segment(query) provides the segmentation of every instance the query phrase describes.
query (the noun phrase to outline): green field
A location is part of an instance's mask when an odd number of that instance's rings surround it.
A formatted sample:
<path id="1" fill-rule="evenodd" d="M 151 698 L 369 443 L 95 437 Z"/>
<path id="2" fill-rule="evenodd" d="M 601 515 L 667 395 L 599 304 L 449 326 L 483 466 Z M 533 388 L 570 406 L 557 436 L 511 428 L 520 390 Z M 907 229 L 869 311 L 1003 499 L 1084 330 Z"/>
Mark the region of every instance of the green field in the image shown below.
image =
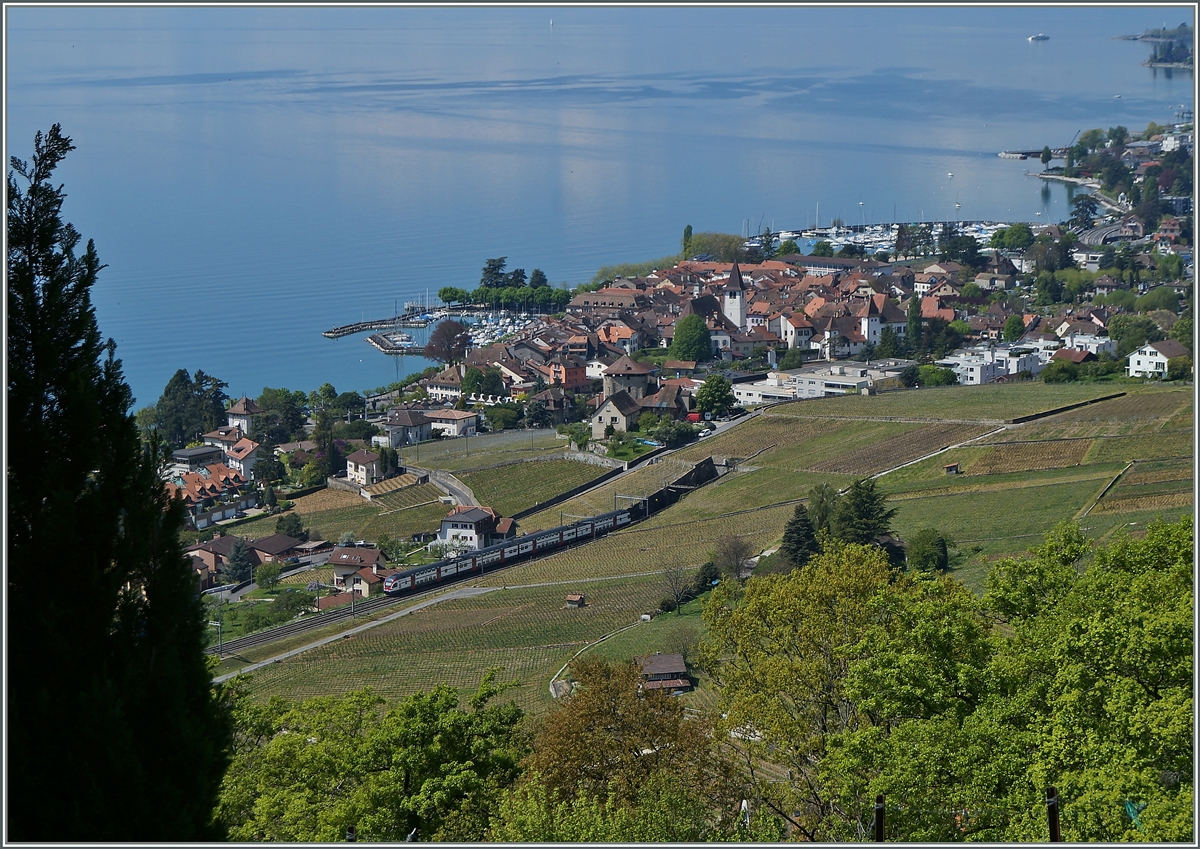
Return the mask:
<path id="1" fill-rule="evenodd" d="M 300 516 L 312 539 L 338 540 L 342 534 L 348 533 L 356 539 L 375 540 L 385 532 L 394 539 L 407 538 L 418 532 L 435 531 L 450 508 L 436 500 L 442 492 L 431 485 L 410 488 L 421 490 L 413 496 L 405 495 L 410 490 L 403 490 L 369 501 L 354 493 L 328 489 L 296 499 L 292 509 Z M 278 517 L 266 516 L 237 526 L 236 533 L 247 538 L 257 538 L 273 534 Z M 418 506 L 393 507 L 410 497 L 418 500 Z"/>
<path id="2" fill-rule="evenodd" d="M 319 649 L 257 673 L 252 689 L 258 695 L 338 692 L 367 684 L 392 697 L 441 682 L 472 688 L 487 668 L 498 664 L 519 680 L 518 701 L 536 714 L 550 703 L 548 683 L 559 667 L 582 648 L 621 660 L 650 650 L 681 651 L 693 643 L 701 628 L 698 616 L 667 614 L 645 624 L 637 619 L 664 596 L 663 569 L 692 569 L 706 561 L 720 537 L 737 534 L 757 552 L 775 547 L 795 505 L 819 481 L 843 488 L 857 478 L 873 474 L 897 511 L 892 528 L 902 540 L 923 527 L 934 527 L 954 539 L 953 573 L 978 592 L 992 561 L 1029 550 L 1058 521 L 1075 519 L 1093 540 L 1140 529 L 1158 517 L 1173 519 L 1192 509 L 1192 402 L 1190 392 L 1124 384 L 1130 395 L 1020 425 L 1004 425 L 1002 420 L 1111 393 L 1112 386 L 1030 384 L 892 392 L 881 396 L 817 399 L 778 407 L 521 522 L 524 532 L 607 511 L 673 481 L 705 457 L 731 458 L 724 474 L 643 523 L 581 546 L 478 578 L 480 587 L 504 588 L 475 598 L 446 601 L 328 649 Z M 384 520 L 377 506 L 298 505 L 320 527 Z M 505 468 L 461 474 L 472 485 L 503 500 Z M 542 500 L 535 472 L 565 461 L 523 463 L 522 498 Z M 567 592 L 585 592 L 590 604 L 581 611 L 566 611 L 562 598 Z M 475 457 L 476 467 L 510 458 L 518 440 L 510 436 L 495 459 Z M 703 704 L 712 694 L 703 687 L 687 698 Z M 628 626 L 634 627 L 592 647 L 594 640 Z M 946 464 L 958 462 L 961 474 L 946 475 Z M 409 508 L 388 515 L 403 516 L 426 508 Z"/>
<path id="3" fill-rule="evenodd" d="M 496 510 L 503 516 L 509 516 L 593 480 L 609 471 L 606 467 L 564 459 L 554 459 L 514 463 L 494 468 L 460 473 L 456 476 L 470 488 L 479 502 Z"/>
<path id="4" fill-rule="evenodd" d="M 454 472 L 473 469 L 508 461 L 550 456 L 568 448 L 567 440 L 559 439 L 554 430 L 540 429 L 536 430 L 508 431 L 492 434 L 434 441 L 402 448 L 401 454 L 404 464 L 429 469 L 442 469 Z"/>

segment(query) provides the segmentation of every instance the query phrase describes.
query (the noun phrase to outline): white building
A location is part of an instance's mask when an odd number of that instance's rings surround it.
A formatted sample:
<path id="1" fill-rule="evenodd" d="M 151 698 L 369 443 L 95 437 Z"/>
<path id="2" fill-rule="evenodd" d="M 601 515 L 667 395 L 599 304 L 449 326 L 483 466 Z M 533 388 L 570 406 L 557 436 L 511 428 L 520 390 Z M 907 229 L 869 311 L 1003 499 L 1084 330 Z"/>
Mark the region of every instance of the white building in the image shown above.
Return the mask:
<path id="1" fill-rule="evenodd" d="M 1069 333 L 1063 340 L 1063 347 L 1087 351 L 1098 357 L 1105 351 L 1114 356 L 1118 347 L 1116 341 L 1109 337 L 1091 334 L 1075 333 Z"/>
<path id="2" fill-rule="evenodd" d="M 936 365 L 952 369 L 957 376 L 960 385 L 980 385 L 992 382 L 1001 376 L 1007 374 L 1007 357 L 999 358 L 993 349 L 980 350 L 975 349 L 958 351 L 937 361 Z"/>
<path id="3" fill-rule="evenodd" d="M 1149 343 L 1131 353 L 1128 358 L 1127 375 L 1131 377 L 1144 377 L 1163 378 L 1166 372 L 1168 359 L 1190 355 L 1186 347 L 1172 338 L 1162 341 Z"/>
<path id="4" fill-rule="evenodd" d="M 906 360 L 889 360 L 869 363 L 821 364 L 786 372 L 770 372 L 765 380 L 733 385 L 733 392 L 739 403 L 745 407 L 775 402 L 850 394 L 868 394 L 887 389 L 897 388 L 901 385 L 900 374 L 911 362 Z"/>

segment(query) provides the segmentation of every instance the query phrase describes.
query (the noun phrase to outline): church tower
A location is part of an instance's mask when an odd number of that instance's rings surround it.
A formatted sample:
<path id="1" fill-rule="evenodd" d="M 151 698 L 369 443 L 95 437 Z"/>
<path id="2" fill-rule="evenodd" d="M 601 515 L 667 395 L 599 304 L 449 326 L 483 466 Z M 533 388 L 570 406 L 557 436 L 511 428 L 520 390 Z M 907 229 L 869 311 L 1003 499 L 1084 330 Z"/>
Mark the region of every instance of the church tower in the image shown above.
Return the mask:
<path id="1" fill-rule="evenodd" d="M 745 298 L 746 288 L 743 282 L 739 267 L 735 260 L 730 273 L 730 278 L 723 288 L 723 311 L 726 318 L 740 330 L 746 330 L 746 313 Z"/>

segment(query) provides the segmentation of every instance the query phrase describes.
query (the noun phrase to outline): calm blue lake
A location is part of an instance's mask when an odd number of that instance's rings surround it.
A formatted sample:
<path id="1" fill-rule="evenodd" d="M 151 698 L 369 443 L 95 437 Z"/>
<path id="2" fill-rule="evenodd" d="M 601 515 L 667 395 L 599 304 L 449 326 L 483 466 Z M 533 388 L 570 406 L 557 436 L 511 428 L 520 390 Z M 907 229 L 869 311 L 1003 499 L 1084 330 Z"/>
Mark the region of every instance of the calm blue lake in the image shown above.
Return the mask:
<path id="1" fill-rule="evenodd" d="M 176 368 L 202 369 L 227 381 L 231 395 L 256 395 L 265 386 L 309 390 L 328 380 L 340 391 L 372 389 L 426 364 L 380 355 L 360 336 L 327 341 L 320 331 L 365 317 L 380 317 L 445 285 L 474 288 L 486 258 L 507 255 L 509 267 L 542 268 L 554 284 L 587 283 L 600 265 L 661 257 L 677 251 L 683 228 L 737 232 L 802 228 L 837 216 L 848 222 L 972 219 L 1046 221 L 1066 218 L 1066 191 L 1026 175 L 1041 163 L 999 160 L 1000 149 L 1066 145 L 1078 130 L 1170 122 L 1181 105 L 1193 108 L 1192 76 L 1141 67 L 1151 48 L 1110 37 L 1192 20 L 1186 7 L 1069 8 L 7 8 L 6 106 L 8 154 L 28 158 L 34 132 L 58 121 L 79 147 L 58 172 L 69 194 L 64 212 L 108 264 L 93 295 L 102 332 L 115 339 L 139 407 L 154 402 Z"/>

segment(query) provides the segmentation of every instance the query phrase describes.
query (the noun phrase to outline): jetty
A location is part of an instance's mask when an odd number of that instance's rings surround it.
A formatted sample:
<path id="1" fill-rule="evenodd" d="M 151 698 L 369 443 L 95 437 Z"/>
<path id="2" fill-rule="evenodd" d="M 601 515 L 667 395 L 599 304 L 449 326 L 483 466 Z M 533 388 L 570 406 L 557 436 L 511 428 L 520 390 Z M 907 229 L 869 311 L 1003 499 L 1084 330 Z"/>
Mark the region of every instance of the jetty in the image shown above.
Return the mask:
<path id="1" fill-rule="evenodd" d="M 389 355 L 404 355 L 409 354 L 418 355 L 423 353 L 424 348 L 414 342 L 409 334 L 396 331 L 386 333 L 378 333 L 370 335 L 367 341 L 378 350 Z"/>

